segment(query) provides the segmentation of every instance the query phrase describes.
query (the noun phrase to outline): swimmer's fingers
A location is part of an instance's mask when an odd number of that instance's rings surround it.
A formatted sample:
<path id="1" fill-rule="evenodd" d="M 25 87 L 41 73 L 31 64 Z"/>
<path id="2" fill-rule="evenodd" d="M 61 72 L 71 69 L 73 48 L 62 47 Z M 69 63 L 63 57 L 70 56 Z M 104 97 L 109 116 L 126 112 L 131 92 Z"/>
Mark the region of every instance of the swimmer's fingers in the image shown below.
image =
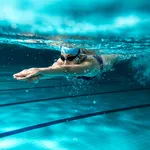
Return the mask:
<path id="1" fill-rule="evenodd" d="M 32 74 L 24 77 L 16 77 L 17 80 L 29 81 L 38 80 L 40 79 L 41 75 L 34 76 L 36 75 Z"/>
<path id="2" fill-rule="evenodd" d="M 15 77 L 13 78 L 22 77 L 27 77 L 27 76 L 32 74 L 36 71 L 33 71 L 36 69 L 32 68 L 29 68 L 31 69 L 25 69 L 20 72 L 17 73 L 13 75 Z"/>
<path id="3" fill-rule="evenodd" d="M 33 74 L 30 74 L 25 77 L 22 78 L 27 79 L 33 78 L 39 76 L 35 73 L 31 73 Z"/>
<path id="4" fill-rule="evenodd" d="M 25 81 L 26 82 L 28 80 L 23 77 L 16 77 L 15 79 L 19 81 Z"/>
<path id="5" fill-rule="evenodd" d="M 26 69 L 20 72 L 13 75 L 14 77 L 14 78 L 22 80 L 20 79 L 26 79 L 39 75 L 40 71 L 40 69 L 38 68 L 29 68 L 31 69 Z"/>
<path id="6" fill-rule="evenodd" d="M 37 74 L 35 73 L 27 73 L 29 74 L 21 73 L 16 73 L 18 74 L 14 74 L 13 77 L 16 79 L 27 79 L 35 76 Z"/>
<path id="7" fill-rule="evenodd" d="M 17 73 L 12 76 L 15 78 L 22 77 L 26 77 L 28 74 L 22 71 L 22 72 Z"/>
<path id="8" fill-rule="evenodd" d="M 16 74 L 12 76 L 16 79 L 19 78 L 22 78 L 27 77 L 23 74 Z"/>
<path id="9" fill-rule="evenodd" d="M 29 75 L 27 76 L 15 76 L 14 78 L 21 81 L 22 79 L 22 81 L 27 80 L 28 80 L 28 79 L 33 77 L 33 75 Z"/>

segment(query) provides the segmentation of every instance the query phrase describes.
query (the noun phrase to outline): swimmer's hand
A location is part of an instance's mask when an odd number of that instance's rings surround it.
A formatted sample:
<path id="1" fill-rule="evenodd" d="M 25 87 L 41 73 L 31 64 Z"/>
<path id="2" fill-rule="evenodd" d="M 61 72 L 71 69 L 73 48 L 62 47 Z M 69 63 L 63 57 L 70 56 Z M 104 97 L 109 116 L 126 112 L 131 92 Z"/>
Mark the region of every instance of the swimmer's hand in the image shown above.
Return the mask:
<path id="1" fill-rule="evenodd" d="M 38 68 L 29 68 L 31 69 L 26 69 L 20 72 L 13 75 L 14 78 L 21 81 L 26 81 L 34 83 L 37 83 L 42 75 L 40 73 L 40 69 Z"/>

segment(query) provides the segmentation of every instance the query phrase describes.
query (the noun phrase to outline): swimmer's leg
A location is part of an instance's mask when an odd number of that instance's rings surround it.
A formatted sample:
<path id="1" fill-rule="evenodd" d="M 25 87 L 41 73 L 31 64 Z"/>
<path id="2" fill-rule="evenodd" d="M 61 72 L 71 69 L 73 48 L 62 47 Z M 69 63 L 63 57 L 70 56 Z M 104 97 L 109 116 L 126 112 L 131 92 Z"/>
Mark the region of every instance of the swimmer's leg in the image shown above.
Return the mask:
<path id="1" fill-rule="evenodd" d="M 134 58 L 136 58 L 136 56 L 135 55 L 131 55 L 117 54 L 110 54 L 108 55 L 101 55 L 101 56 L 103 60 L 104 71 L 114 71 L 115 70 L 114 65 L 119 63 L 123 63 L 128 61 Z"/>
<path id="2" fill-rule="evenodd" d="M 126 55 L 124 54 L 118 54 L 115 56 L 116 62 L 117 63 L 126 62 L 130 60 L 131 60 L 131 61 L 136 59 L 137 58 L 136 54 L 130 54 Z"/>

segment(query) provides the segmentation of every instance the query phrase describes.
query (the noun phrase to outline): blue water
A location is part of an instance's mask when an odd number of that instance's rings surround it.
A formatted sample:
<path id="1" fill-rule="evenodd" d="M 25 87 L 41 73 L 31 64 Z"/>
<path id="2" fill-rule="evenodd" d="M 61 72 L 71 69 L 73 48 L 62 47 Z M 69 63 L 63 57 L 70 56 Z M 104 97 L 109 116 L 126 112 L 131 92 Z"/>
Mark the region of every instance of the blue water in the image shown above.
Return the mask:
<path id="1" fill-rule="evenodd" d="M 0 7 L 1 13 L 0 17 L 2 26 L 6 26 L 0 31 L 3 33 L 10 34 L 14 31 L 23 31 L 35 33 L 48 34 L 60 34 L 67 35 L 65 34 L 74 35 L 87 35 L 91 34 L 93 35 L 106 34 L 106 36 L 109 31 L 109 34 L 121 34 L 126 35 L 149 34 L 149 20 L 150 22 L 149 15 L 150 11 L 149 10 L 150 4 L 149 0 L 141 0 L 135 1 L 126 0 L 128 1 L 110 0 L 105 1 L 93 0 L 94 1 L 88 0 L 83 0 L 82 2 L 79 0 L 74 1 L 66 0 L 47 0 L 45 1 L 39 0 L 38 3 L 34 0 L 23 0 L 19 2 L 16 0 L 9 0 L 9 2 L 5 1 L 0 2 Z"/>
<path id="2" fill-rule="evenodd" d="M 0 115 L 0 150 L 79 150 L 83 149 L 90 150 L 144 150 L 150 148 L 150 121 L 149 117 L 150 113 L 150 69 L 149 65 L 150 59 L 150 32 L 149 23 L 150 3 L 148 0 L 140 1 L 129 1 L 109 0 L 105 1 L 93 0 L 80 1 L 60 0 L 44 0 L 46 1 L 24 0 L 20 1 L 14 0 L 0 1 L 0 67 Z M 35 67 L 44 67 L 49 66 L 60 56 L 60 45 L 70 45 L 95 51 L 101 54 L 123 54 L 126 60 L 135 55 L 136 59 L 123 62 L 115 66 L 115 70 L 102 74 L 97 78 L 87 82 L 79 79 L 54 78 L 41 81 L 37 84 L 15 81 L 11 75 L 26 68 Z"/>

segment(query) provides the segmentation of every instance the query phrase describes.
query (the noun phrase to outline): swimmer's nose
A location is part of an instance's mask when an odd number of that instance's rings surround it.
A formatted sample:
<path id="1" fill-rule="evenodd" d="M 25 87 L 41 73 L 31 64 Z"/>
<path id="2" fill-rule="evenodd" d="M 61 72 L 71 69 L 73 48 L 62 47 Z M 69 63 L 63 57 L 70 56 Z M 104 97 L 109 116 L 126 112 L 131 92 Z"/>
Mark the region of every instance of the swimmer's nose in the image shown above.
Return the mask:
<path id="1" fill-rule="evenodd" d="M 64 65 L 68 64 L 67 63 L 66 59 L 65 61 L 64 59 Z"/>

